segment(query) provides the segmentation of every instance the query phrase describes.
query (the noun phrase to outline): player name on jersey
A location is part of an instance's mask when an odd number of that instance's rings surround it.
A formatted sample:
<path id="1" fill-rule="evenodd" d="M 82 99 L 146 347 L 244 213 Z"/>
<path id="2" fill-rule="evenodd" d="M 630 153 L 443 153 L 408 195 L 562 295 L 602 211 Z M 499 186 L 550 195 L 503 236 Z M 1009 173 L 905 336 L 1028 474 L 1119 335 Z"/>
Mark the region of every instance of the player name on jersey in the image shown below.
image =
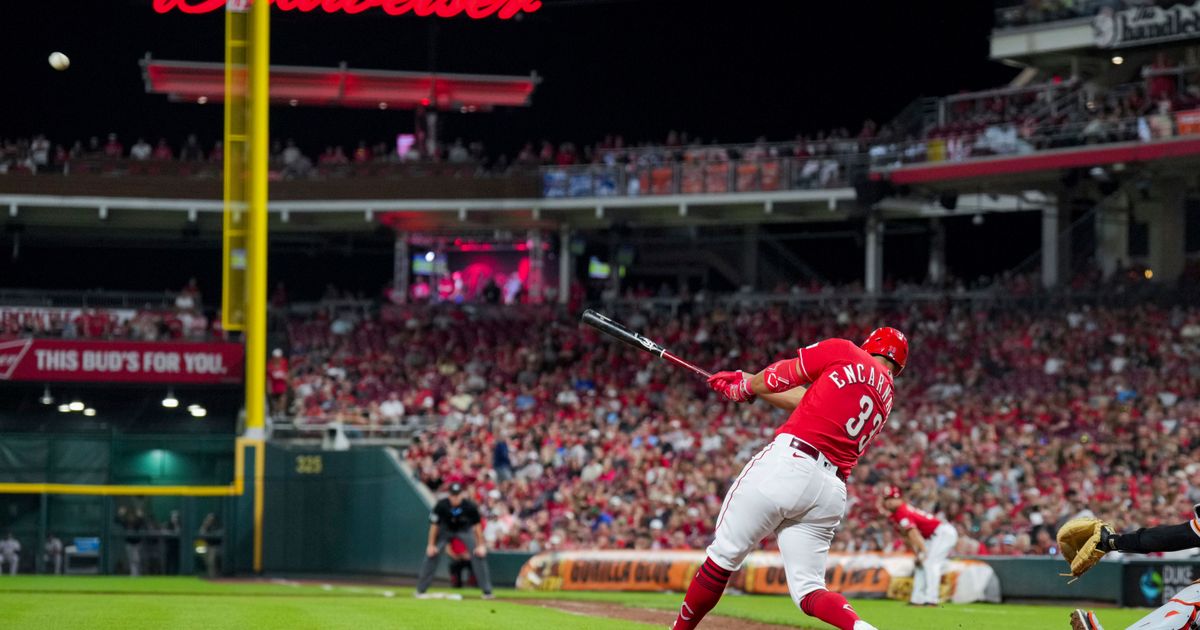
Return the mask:
<path id="1" fill-rule="evenodd" d="M 863 383 L 874 388 L 879 395 L 887 412 L 891 412 L 893 401 L 893 390 L 891 380 L 884 378 L 883 373 L 878 373 L 874 365 L 867 366 L 862 363 L 856 363 L 843 366 L 840 370 L 832 370 L 827 374 L 840 390 L 848 385 Z"/>

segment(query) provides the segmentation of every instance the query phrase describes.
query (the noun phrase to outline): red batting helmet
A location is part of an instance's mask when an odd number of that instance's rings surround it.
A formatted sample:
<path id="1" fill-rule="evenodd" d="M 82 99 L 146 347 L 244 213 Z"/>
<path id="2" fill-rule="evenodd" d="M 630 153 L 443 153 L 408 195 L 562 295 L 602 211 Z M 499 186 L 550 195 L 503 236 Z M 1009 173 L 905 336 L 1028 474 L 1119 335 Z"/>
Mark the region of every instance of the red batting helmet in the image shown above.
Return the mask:
<path id="1" fill-rule="evenodd" d="M 895 362 L 900 368 L 897 372 L 902 371 L 906 364 L 908 356 L 908 344 L 906 336 L 896 329 L 889 327 L 881 327 L 872 332 L 860 347 L 869 354 L 884 356 Z"/>

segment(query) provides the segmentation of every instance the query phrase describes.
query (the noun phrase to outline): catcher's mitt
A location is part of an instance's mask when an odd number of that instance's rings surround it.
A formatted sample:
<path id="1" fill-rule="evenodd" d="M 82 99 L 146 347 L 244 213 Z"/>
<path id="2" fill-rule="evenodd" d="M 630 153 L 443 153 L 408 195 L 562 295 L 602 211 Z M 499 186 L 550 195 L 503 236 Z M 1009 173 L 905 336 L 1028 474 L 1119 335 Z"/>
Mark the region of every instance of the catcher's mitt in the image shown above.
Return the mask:
<path id="1" fill-rule="evenodd" d="M 1077 518 L 1069 521 L 1060 528 L 1057 534 L 1057 542 L 1064 557 L 1070 565 L 1071 571 L 1060 575 L 1072 577 L 1071 583 L 1091 568 L 1105 556 L 1107 552 L 1105 539 L 1112 530 L 1111 526 L 1095 518 Z"/>

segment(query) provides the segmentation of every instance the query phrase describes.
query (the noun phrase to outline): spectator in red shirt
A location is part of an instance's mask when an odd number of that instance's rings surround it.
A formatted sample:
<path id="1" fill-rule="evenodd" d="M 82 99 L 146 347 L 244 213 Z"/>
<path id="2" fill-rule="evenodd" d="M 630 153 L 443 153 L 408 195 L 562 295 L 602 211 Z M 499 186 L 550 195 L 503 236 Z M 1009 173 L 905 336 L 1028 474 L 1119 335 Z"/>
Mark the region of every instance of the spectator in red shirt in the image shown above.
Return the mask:
<path id="1" fill-rule="evenodd" d="M 279 347 L 272 351 L 272 356 L 267 365 L 267 372 L 272 413 L 277 416 L 281 416 L 285 414 L 287 407 L 287 402 L 289 371 L 288 361 Z"/>
<path id="2" fill-rule="evenodd" d="M 155 148 L 152 156 L 154 160 L 163 161 L 169 161 L 173 159 L 174 155 L 172 150 L 168 144 L 165 138 L 160 138 Z"/>
<path id="3" fill-rule="evenodd" d="M 117 159 L 122 157 L 124 152 L 123 146 L 118 140 L 116 133 L 110 133 L 108 136 L 107 141 L 103 148 L 103 153 L 105 157 Z"/>
<path id="4" fill-rule="evenodd" d="M 371 154 L 368 148 L 365 140 L 360 140 L 358 145 L 353 154 L 353 161 L 360 164 L 369 162 L 371 158 Z"/>

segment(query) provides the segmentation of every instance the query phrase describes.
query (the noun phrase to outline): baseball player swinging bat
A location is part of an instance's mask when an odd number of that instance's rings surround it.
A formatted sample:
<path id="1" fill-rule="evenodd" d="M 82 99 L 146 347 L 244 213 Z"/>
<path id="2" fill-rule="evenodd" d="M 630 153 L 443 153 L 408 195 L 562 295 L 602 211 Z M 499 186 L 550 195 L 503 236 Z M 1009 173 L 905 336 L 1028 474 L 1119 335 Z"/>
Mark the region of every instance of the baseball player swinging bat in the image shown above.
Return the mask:
<path id="1" fill-rule="evenodd" d="M 649 338 L 589 308 L 582 314 L 582 322 L 630 346 L 657 356 L 671 363 L 689 370 L 705 378 L 710 378 L 712 374 L 673 354 Z"/>

